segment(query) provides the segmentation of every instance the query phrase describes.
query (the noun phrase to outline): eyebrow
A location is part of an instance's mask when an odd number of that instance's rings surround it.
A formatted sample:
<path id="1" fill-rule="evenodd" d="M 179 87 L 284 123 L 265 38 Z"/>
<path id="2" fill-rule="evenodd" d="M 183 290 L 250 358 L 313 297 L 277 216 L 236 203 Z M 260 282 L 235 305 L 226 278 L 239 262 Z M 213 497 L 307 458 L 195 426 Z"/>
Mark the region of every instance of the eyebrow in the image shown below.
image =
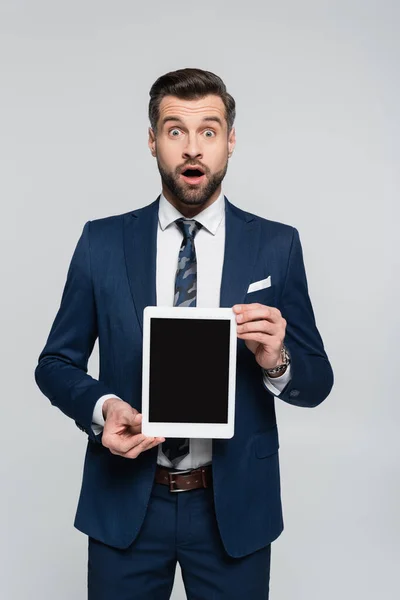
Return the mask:
<path id="1" fill-rule="evenodd" d="M 163 117 L 161 124 L 162 128 L 167 122 L 171 121 L 178 122 L 183 124 L 183 122 L 180 118 L 180 117 L 170 115 L 172 116 Z M 219 117 L 215 116 L 213 116 L 203 117 L 202 122 L 214 122 L 218 123 L 222 128 L 223 126 L 222 120 Z"/>

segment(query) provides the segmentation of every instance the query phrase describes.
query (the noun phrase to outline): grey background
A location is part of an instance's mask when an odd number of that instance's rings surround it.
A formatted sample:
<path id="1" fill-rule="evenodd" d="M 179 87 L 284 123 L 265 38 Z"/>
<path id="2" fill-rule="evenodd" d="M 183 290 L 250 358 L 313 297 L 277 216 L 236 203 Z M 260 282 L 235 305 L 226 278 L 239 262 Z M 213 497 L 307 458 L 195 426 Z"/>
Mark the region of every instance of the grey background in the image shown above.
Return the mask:
<path id="1" fill-rule="evenodd" d="M 335 386 L 329 398 L 317 409 L 296 408 L 277 401 L 281 443 L 282 489 L 286 529 L 272 549 L 271 600 L 330 600 L 354 598 L 392 600 L 399 597 L 399 394 L 397 380 L 399 317 L 398 193 L 399 189 L 399 4 L 393 1 L 211 2 L 152 2 L 143 7 L 132 1 L 79 0 L 0 3 L 1 331 L 2 401 L 0 513 L 1 517 L 0 596 L 8 600 L 38 599 L 83 600 L 86 596 L 87 537 L 73 528 L 87 438 L 58 409 L 54 409 L 34 384 L 33 371 L 58 308 L 72 252 L 86 220 L 125 212 L 153 201 L 161 189 L 156 163 L 147 149 L 148 88 L 160 74 L 191 65 L 219 73 L 237 102 L 237 147 L 230 164 L 223 191 L 234 204 L 265 217 L 294 225 L 300 232 L 312 300 L 318 325 L 335 372 Z M 185 598 L 178 566 L 173 600 Z M 90 360 L 90 374 L 97 375 L 96 351 Z"/>

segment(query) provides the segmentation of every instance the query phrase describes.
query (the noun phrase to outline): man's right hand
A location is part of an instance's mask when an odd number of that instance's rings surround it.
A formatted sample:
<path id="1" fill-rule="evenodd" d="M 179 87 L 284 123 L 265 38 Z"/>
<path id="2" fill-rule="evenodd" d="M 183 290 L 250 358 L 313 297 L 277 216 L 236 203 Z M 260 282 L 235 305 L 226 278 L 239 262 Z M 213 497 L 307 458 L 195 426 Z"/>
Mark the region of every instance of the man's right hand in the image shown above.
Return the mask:
<path id="1" fill-rule="evenodd" d="M 109 398 L 104 402 L 102 410 L 105 421 L 102 438 L 102 444 L 109 449 L 111 453 L 122 456 L 126 458 L 135 458 L 142 452 L 156 446 L 165 441 L 165 437 L 148 437 L 141 433 L 142 414 L 140 413 L 129 404 L 117 398 Z"/>

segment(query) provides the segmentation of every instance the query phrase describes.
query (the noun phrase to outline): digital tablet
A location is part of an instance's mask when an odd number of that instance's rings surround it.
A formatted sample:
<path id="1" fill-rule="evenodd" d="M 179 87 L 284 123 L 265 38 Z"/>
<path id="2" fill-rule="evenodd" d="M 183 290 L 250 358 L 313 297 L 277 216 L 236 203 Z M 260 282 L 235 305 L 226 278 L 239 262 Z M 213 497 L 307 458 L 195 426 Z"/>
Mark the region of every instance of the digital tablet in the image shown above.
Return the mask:
<path id="1" fill-rule="evenodd" d="M 184 438 L 231 438 L 234 434 L 237 329 L 235 312 L 229 308 L 175 307 L 149 306 L 144 309 L 142 395 L 142 433 L 148 436 L 156 436 Z"/>

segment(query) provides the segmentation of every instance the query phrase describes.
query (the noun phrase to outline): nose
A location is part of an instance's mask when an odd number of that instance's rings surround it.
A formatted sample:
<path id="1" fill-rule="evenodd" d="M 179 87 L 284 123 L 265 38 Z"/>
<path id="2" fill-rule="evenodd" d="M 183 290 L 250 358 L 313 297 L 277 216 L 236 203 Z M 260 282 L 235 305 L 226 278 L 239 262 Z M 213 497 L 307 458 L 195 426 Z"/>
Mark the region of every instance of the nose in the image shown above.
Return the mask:
<path id="1" fill-rule="evenodd" d="M 185 159 L 192 158 L 199 158 L 203 156 L 197 136 L 196 135 L 188 137 L 188 141 L 183 151 L 182 156 Z"/>

